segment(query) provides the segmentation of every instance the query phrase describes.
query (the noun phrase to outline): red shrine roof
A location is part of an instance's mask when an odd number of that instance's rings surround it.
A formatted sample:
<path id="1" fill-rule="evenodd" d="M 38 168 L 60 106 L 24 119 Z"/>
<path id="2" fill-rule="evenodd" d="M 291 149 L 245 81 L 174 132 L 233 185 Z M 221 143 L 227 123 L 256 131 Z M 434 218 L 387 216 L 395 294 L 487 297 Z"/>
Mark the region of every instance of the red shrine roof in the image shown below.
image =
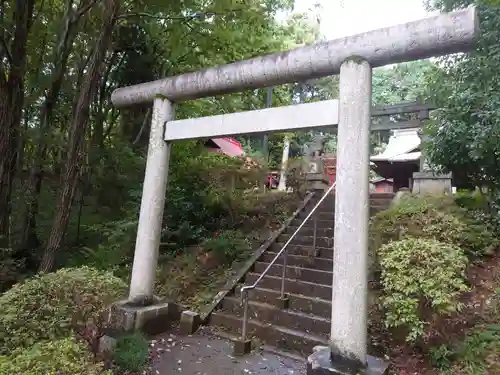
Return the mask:
<path id="1" fill-rule="evenodd" d="M 217 152 L 221 152 L 229 156 L 234 157 L 241 156 L 245 156 L 245 152 L 243 151 L 241 143 L 235 139 L 231 137 L 225 137 L 223 138 L 214 138 L 210 139 L 218 148 Z"/>

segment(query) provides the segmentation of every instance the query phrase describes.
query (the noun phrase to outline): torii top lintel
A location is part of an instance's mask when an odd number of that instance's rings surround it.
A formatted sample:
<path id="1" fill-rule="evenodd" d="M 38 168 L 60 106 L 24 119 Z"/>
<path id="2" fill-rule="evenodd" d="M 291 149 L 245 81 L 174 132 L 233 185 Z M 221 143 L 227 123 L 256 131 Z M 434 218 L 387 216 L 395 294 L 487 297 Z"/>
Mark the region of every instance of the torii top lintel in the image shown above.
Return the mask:
<path id="1" fill-rule="evenodd" d="M 157 96 L 163 96 L 174 102 L 288 83 L 338 74 L 342 63 L 348 58 L 357 57 L 365 59 L 374 67 L 467 51 L 473 48 L 478 29 L 478 22 L 475 8 L 472 7 L 454 12 L 442 14 L 425 19 L 302 47 L 285 52 L 267 55 L 212 68 L 131 86 L 116 89 L 110 98 L 115 106 L 122 107 L 134 104 L 150 102 Z"/>

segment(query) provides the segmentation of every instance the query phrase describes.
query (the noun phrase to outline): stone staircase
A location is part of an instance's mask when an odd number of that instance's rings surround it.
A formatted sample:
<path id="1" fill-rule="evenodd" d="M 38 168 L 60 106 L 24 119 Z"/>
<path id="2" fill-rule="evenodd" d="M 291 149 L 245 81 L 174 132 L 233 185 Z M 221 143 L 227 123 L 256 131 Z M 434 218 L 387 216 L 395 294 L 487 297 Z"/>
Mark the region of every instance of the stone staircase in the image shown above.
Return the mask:
<path id="1" fill-rule="evenodd" d="M 313 248 L 314 223 L 311 217 L 288 246 L 285 292 L 288 297 L 288 308 L 282 309 L 278 301 L 280 296 L 283 255 L 278 259 L 254 290 L 249 291 L 249 300 L 247 337 L 257 339 L 268 350 L 287 353 L 305 357 L 311 353 L 314 346 L 327 344 L 330 328 L 331 308 L 333 255 L 334 197 L 329 195 L 317 209 L 317 230 L 316 253 Z M 222 301 L 218 308 L 211 315 L 209 324 L 220 334 L 235 338 L 241 335 L 243 310 L 240 293 L 241 284 L 236 287 L 233 293 L 228 294 Z M 254 283 L 321 198 L 321 193 L 316 193 L 305 208 L 254 265 L 253 270 L 245 275 L 244 286 Z M 379 193 L 370 195 L 370 216 L 387 208 L 395 194 Z"/>

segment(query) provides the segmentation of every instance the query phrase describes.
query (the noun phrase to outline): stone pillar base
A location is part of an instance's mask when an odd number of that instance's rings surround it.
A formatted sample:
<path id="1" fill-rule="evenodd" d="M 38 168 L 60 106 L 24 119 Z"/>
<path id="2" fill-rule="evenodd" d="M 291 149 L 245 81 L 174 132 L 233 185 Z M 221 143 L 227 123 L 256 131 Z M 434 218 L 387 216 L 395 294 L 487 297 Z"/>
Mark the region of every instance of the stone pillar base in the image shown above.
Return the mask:
<path id="1" fill-rule="evenodd" d="M 359 369 L 354 366 L 349 365 L 349 361 L 347 360 L 332 361 L 331 356 L 331 352 L 329 347 L 316 347 L 313 354 L 310 355 L 307 360 L 307 375 L 388 375 L 388 363 L 381 359 L 374 357 L 368 356 L 367 360 L 367 364 L 365 368 Z"/>
<path id="2" fill-rule="evenodd" d="M 111 308 L 109 318 L 110 327 L 115 330 L 123 332 L 138 330 L 150 335 L 162 333 L 168 330 L 171 322 L 179 320 L 180 316 L 180 310 L 179 306 L 173 303 L 160 301 L 158 298 L 155 298 L 155 303 L 146 306 L 134 304 L 127 300 L 115 303 Z"/>
<path id="3" fill-rule="evenodd" d="M 452 174 L 437 174 L 433 172 L 413 172 L 413 184 L 412 193 L 416 194 L 429 195 L 433 195 L 452 194 Z"/>

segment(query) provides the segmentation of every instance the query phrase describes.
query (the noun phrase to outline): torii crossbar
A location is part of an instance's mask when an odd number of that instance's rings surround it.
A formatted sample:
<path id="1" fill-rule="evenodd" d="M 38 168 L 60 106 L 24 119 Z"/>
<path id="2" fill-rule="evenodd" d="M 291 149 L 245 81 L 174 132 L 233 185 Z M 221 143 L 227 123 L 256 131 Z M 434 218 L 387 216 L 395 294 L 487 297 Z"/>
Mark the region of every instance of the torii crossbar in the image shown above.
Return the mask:
<path id="1" fill-rule="evenodd" d="M 367 351 L 367 269 L 369 186 L 368 174 L 369 156 L 369 138 L 371 118 L 371 90 L 372 68 L 391 64 L 467 51 L 473 48 L 478 27 L 475 7 L 466 9 L 421 20 L 303 47 L 283 52 L 118 89 L 114 91 L 111 98 L 114 105 L 120 107 L 141 103 L 153 102 L 153 114 L 129 297 L 130 304 L 142 301 L 149 314 L 153 306 L 153 290 L 165 199 L 171 141 L 242 133 L 269 132 L 279 130 L 338 125 L 337 178 L 335 206 L 334 251 L 332 290 L 332 316 L 329 348 L 312 354 L 308 360 L 308 374 L 326 374 L 383 373 L 372 367 Z M 198 98 L 307 80 L 340 73 L 340 96 L 338 100 L 245 113 L 175 121 L 172 103 Z"/>

